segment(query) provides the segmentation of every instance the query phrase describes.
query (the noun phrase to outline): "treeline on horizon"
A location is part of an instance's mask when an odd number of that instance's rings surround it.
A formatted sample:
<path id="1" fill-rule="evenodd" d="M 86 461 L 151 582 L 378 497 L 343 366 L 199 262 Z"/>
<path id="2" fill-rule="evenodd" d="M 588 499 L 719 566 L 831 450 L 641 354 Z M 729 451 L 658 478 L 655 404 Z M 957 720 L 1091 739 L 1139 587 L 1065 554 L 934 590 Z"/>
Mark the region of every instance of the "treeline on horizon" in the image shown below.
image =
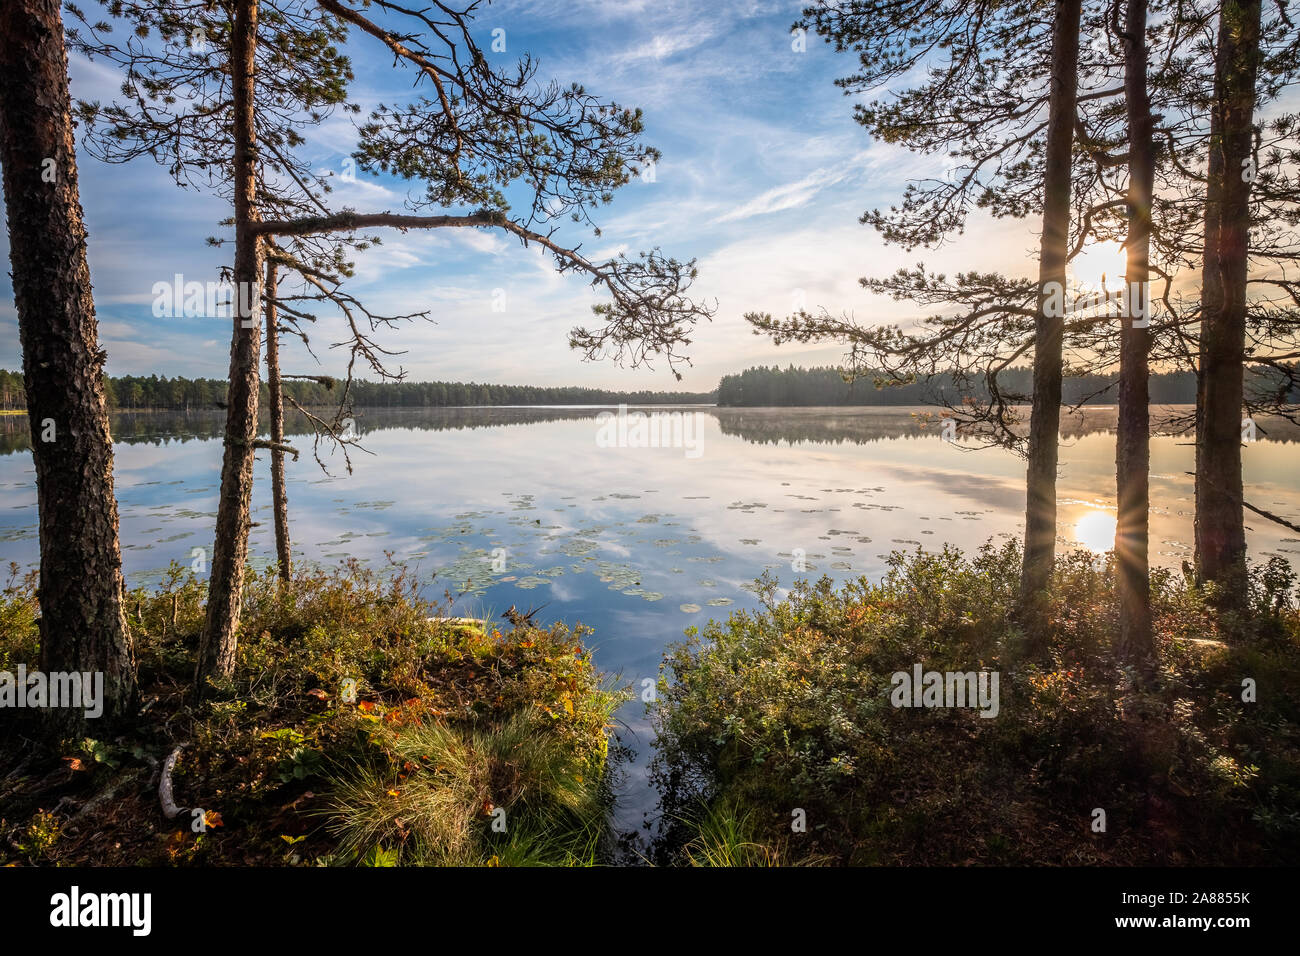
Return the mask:
<path id="1" fill-rule="evenodd" d="M 915 405 L 933 404 L 939 395 L 973 395 L 985 402 L 990 397 L 983 381 L 956 383 L 951 376 L 936 376 L 909 384 L 888 384 L 878 388 L 872 378 L 863 376 L 849 383 L 836 367 L 801 368 L 791 365 L 786 368 L 757 366 L 722 377 L 717 393 L 718 406 L 824 406 Z M 1065 405 L 1114 404 L 1117 378 L 1096 373 L 1064 378 L 1061 397 Z M 1194 404 L 1196 400 L 1196 374 L 1188 369 L 1163 373 L 1152 373 L 1149 378 L 1151 404 Z M 1027 397 L 1032 394 L 1032 369 L 1026 366 L 1004 370 L 997 379 L 1005 395 L 1016 394 Z M 1275 375 L 1268 370 L 1246 372 L 1246 390 L 1276 391 L 1276 385 L 1270 384 Z M 1287 400 L 1300 401 L 1300 390 L 1294 390 Z"/>
<path id="2" fill-rule="evenodd" d="M 350 404 L 357 407 L 439 407 L 462 406 L 636 404 L 694 404 L 714 402 L 714 392 L 620 391 L 572 386 L 552 387 L 441 382 L 392 382 L 378 383 L 356 380 L 349 389 Z M 226 379 L 171 377 L 154 375 L 104 377 L 109 409 L 196 409 L 224 407 L 229 385 Z M 338 405 L 342 383 L 322 376 L 321 380 L 289 380 L 282 383 L 285 395 L 304 407 Z M 26 409 L 26 401 L 22 373 L 0 369 L 0 409 Z M 262 382 L 262 408 L 267 406 L 267 384 Z"/>
<path id="3" fill-rule="evenodd" d="M 942 394 L 976 394 L 982 401 L 990 398 L 983 383 L 955 383 L 950 376 L 936 376 L 927 381 L 878 387 L 867 376 L 848 383 L 836 367 L 757 366 L 724 376 L 714 392 L 619 391 L 572 386 L 553 387 L 442 382 L 353 382 L 349 393 L 353 407 L 424 407 L 642 404 L 716 404 L 726 407 L 796 406 L 901 406 L 933 404 Z M 223 379 L 152 376 L 105 377 L 108 408 L 119 410 L 178 409 L 193 410 L 224 407 L 229 382 Z M 1088 373 L 1063 380 L 1063 404 L 1114 404 L 1114 377 Z M 1195 404 L 1196 396 L 1195 372 L 1183 370 L 1150 375 L 1151 404 Z M 284 382 L 284 392 L 301 406 L 318 407 L 338 404 L 340 384 L 326 379 Z M 22 373 L 0 369 L 0 410 L 26 409 Z M 1008 369 L 998 379 L 1008 393 L 1032 394 L 1032 370 L 1027 367 Z M 1247 390 L 1275 391 L 1274 373 L 1266 369 L 1247 373 Z M 1286 400 L 1300 402 L 1300 389 L 1295 389 Z"/>

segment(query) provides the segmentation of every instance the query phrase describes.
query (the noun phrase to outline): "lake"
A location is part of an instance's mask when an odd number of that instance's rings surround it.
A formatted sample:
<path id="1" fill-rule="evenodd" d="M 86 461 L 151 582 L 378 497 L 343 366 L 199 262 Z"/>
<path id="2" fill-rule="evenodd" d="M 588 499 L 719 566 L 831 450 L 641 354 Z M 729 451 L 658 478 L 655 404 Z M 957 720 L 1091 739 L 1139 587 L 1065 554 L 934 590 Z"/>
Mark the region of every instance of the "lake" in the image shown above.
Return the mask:
<path id="1" fill-rule="evenodd" d="M 365 452 L 353 451 L 351 475 L 338 454 L 321 453 L 333 474 L 321 472 L 302 418 L 288 415 L 289 441 L 304 453 L 287 467 L 291 530 L 297 561 L 405 561 L 418 570 L 431 599 L 453 590 L 457 614 L 499 616 L 509 606 L 538 610 L 536 621 L 590 625 L 596 665 L 634 685 L 656 678 L 665 645 L 683 638 L 684 629 L 757 603 L 748 586 L 766 570 L 784 584 L 800 574 L 879 577 L 890 550 L 956 546 L 972 550 L 990 538 L 1018 534 L 1023 525 L 1024 463 L 1008 450 L 944 440 L 940 424 L 918 408 L 659 408 L 617 414 L 597 408 L 356 409 L 355 418 Z M 157 582 L 170 561 L 190 565 L 194 548 L 210 548 L 217 500 L 224 412 L 118 413 L 113 418 L 123 557 L 129 585 Z M 1102 406 L 1065 419 L 1061 452 L 1060 527 L 1064 543 L 1105 551 L 1114 532 L 1114 408 Z M 1186 436 L 1159 433 L 1152 439 L 1152 563 L 1175 567 L 1191 557 L 1193 448 Z M 0 418 L 0 559 L 32 567 L 38 560 L 36 494 L 25 418 Z M 1257 439 L 1244 447 L 1247 499 L 1254 505 L 1300 521 L 1300 430 L 1283 422 L 1263 422 Z M 640 699 L 622 709 L 620 736 L 636 752 L 622 785 L 616 820 L 621 828 L 637 828 L 656 803 L 645 777 L 652 737 Z M 250 557 L 258 567 L 274 561 L 268 453 L 259 453 Z M 1280 554 L 1296 563 L 1300 538 L 1279 525 L 1247 514 L 1252 557 Z"/>

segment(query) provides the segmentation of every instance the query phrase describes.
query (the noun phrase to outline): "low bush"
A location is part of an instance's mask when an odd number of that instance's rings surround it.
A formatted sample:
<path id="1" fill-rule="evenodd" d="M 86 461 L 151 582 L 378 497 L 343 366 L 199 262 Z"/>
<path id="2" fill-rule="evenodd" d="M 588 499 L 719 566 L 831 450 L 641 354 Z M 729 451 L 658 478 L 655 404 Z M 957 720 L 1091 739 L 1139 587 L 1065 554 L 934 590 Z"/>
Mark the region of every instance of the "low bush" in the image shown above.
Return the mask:
<path id="1" fill-rule="evenodd" d="M 893 555 L 882 582 L 798 581 L 783 599 L 772 579 L 760 579 L 761 612 L 738 612 L 689 635 L 666 656 L 653 716 L 659 735 L 653 773 L 668 821 L 658 853 L 662 862 L 695 862 L 720 831 L 744 832 L 749 858 L 870 864 L 1001 864 L 1294 863 L 1300 856 L 1300 626 L 1290 570 L 1278 559 L 1251 571 L 1251 614 L 1233 621 L 1228 641 L 1204 593 L 1168 571 L 1153 574 L 1157 667 L 1149 678 L 1116 659 L 1117 604 L 1111 566 L 1095 566 L 1093 556 L 1077 553 L 1059 558 L 1050 590 L 1047 634 L 1032 647 L 1015 616 L 1021 552 L 1013 542 L 966 556 L 955 550 Z M 999 675 L 997 715 L 982 716 L 979 707 L 897 707 L 892 674 L 913 674 L 917 664 L 923 672 L 985 672 Z"/>
<path id="2" fill-rule="evenodd" d="M 0 861 L 47 864 L 587 864 L 609 852 L 609 729 L 613 712 L 627 694 L 604 683 L 582 641 L 588 630 L 538 626 L 514 612 L 504 624 L 446 617 L 446 608 L 426 602 L 401 567 L 378 572 L 350 563 L 331 572 L 303 572 L 287 585 L 268 570 L 246 584 L 236 671 L 232 680 L 209 686 L 201 701 L 192 694 L 195 653 L 203 621 L 205 585 L 174 565 L 160 590 L 133 590 L 125 602 L 138 656 L 142 704 L 136 723 L 110 734 L 41 749 L 35 713 L 23 713 L 0 730 Z M 13 580 L 0 597 L 0 663 L 35 668 L 39 646 L 32 583 Z M 171 780 L 182 813 L 170 822 L 162 814 L 157 790 L 164 756 L 181 747 Z"/>

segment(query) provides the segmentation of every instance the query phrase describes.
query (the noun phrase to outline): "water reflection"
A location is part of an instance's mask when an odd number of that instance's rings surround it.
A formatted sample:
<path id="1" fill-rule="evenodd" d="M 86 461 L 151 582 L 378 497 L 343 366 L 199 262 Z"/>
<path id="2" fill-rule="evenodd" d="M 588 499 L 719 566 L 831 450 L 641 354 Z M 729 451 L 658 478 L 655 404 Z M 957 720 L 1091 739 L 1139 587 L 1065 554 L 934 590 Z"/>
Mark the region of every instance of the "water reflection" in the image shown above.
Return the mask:
<path id="1" fill-rule="evenodd" d="M 929 407 L 742 408 L 707 406 L 629 406 L 644 412 L 686 410 L 714 417 L 722 433 L 754 443 L 866 444 L 900 438 L 933 439 L 941 434 L 942 415 Z M 463 430 L 593 419 L 610 410 L 603 407 L 528 407 L 506 406 L 474 408 L 357 408 L 353 417 L 362 432 L 397 429 L 436 430 Z M 226 413 L 215 408 L 208 410 L 144 412 L 121 411 L 111 414 L 111 427 L 115 442 L 125 444 L 157 444 L 221 437 Z M 1114 405 L 1063 411 L 1060 435 L 1066 440 L 1115 432 L 1116 410 Z M 0 416 L 0 454 L 29 450 L 32 444 L 26 415 Z M 1153 435 L 1187 436 L 1189 406 L 1153 406 Z M 1280 418 L 1259 417 L 1259 433 L 1269 442 L 1286 443 L 1300 441 L 1300 426 Z M 312 433 L 306 417 L 292 409 L 286 411 L 286 432 L 293 437 Z M 1020 409 L 1021 418 L 1027 421 L 1028 409 Z"/>
<path id="2" fill-rule="evenodd" d="M 1106 511 L 1094 510 L 1082 515 L 1074 525 L 1073 536 L 1076 541 L 1094 552 L 1103 553 L 1112 549 L 1114 545 L 1117 521 L 1115 514 Z"/>

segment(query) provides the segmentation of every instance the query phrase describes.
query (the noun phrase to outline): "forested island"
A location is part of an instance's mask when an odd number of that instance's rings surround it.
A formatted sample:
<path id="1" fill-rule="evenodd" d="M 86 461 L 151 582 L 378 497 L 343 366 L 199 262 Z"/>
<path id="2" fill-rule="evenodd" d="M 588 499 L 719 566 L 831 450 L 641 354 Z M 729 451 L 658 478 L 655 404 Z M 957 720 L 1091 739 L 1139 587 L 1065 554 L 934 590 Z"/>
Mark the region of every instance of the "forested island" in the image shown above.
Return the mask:
<path id="1" fill-rule="evenodd" d="M 790 365 L 785 368 L 756 366 L 722 378 L 716 393 L 718 406 L 861 406 L 882 405 L 903 406 L 937 404 L 947 397 L 971 395 L 986 403 L 991 397 L 986 383 L 978 379 L 959 380 L 955 375 L 939 375 L 905 384 L 881 372 L 864 372 L 851 381 L 836 367 L 801 368 Z M 1065 406 L 1115 404 L 1118 375 L 1084 374 L 1064 377 L 1062 384 L 1062 401 Z M 1196 373 L 1188 369 L 1149 375 L 1149 401 L 1153 404 L 1193 404 L 1197 399 Z M 1033 368 L 1026 366 L 1006 369 L 997 376 L 1003 398 L 1029 402 L 1033 388 Z M 1247 372 L 1246 392 L 1276 393 L 1281 377 L 1270 370 Z M 1286 400 L 1300 400 L 1300 390 L 1292 389 Z"/>

